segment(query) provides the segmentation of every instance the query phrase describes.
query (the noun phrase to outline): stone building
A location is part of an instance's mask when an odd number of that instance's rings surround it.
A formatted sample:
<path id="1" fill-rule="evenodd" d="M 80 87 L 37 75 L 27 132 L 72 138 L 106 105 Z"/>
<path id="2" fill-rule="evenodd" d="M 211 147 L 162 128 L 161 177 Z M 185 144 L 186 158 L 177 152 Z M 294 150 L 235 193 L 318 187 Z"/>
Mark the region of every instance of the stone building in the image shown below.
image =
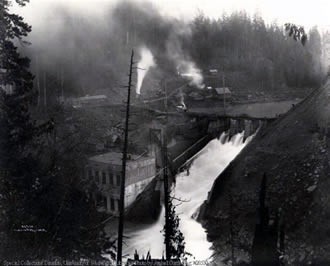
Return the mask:
<path id="1" fill-rule="evenodd" d="M 98 190 L 95 196 L 96 203 L 99 211 L 104 211 L 115 215 L 119 215 L 120 184 L 121 180 L 122 153 L 110 152 L 89 158 L 86 168 L 86 175 L 89 179 L 93 178 L 97 186 Z M 128 157 L 126 169 L 125 196 L 125 207 L 128 207 L 144 189 L 155 176 L 156 174 L 156 169 L 155 158 L 136 155 L 129 155 Z"/>

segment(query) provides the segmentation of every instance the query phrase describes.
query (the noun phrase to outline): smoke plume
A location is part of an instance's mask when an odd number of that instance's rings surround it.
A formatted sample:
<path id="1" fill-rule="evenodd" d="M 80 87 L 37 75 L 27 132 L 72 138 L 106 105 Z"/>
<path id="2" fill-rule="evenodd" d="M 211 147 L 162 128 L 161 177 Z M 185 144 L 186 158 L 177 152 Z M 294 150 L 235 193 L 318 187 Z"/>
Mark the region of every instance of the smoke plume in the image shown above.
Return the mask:
<path id="1" fill-rule="evenodd" d="M 154 59 L 154 58 L 151 52 L 148 48 L 144 47 L 143 46 L 140 50 L 140 56 L 141 58 L 137 66 L 138 66 L 137 71 L 137 79 L 136 92 L 139 96 L 140 94 L 141 88 L 144 78 L 151 67 L 155 66 L 156 65 Z"/>
<path id="2" fill-rule="evenodd" d="M 197 68 L 194 62 L 182 60 L 179 64 L 178 67 L 179 74 L 184 78 L 190 81 L 190 84 L 202 89 L 205 87 L 205 84 L 203 84 L 203 77 L 201 73 L 201 70 Z"/>
<path id="3" fill-rule="evenodd" d="M 203 77 L 201 71 L 191 59 L 190 55 L 184 52 L 180 38 L 181 37 L 189 38 L 190 31 L 188 30 L 185 31 L 181 29 L 181 32 L 177 32 L 172 34 L 171 35 L 167 42 L 167 53 L 170 58 L 175 62 L 178 74 L 182 77 L 190 82 L 190 84 L 202 89 L 206 86 L 203 83 Z"/>
<path id="4" fill-rule="evenodd" d="M 47 97 L 54 100 L 63 93 L 64 97 L 77 97 L 87 95 L 105 94 L 115 101 L 122 100 L 125 96 L 119 88 L 127 78 L 126 74 L 129 57 L 132 48 L 143 47 L 137 51 L 141 59 L 138 66 L 136 93 L 140 95 L 146 74 L 149 83 L 158 84 L 163 77 L 175 77 L 179 65 L 182 73 L 190 74 L 183 77 L 198 86 L 202 86 L 202 77 L 193 61 L 188 48 L 184 47 L 184 43 L 191 43 L 191 33 L 190 24 L 161 14 L 157 8 L 147 1 L 136 1 L 126 0 L 114 1 L 92 11 L 88 8 L 76 9 L 74 5 L 67 5 L 64 0 L 44 2 L 45 6 L 42 13 L 44 18 L 35 20 L 33 24 L 33 30 L 28 40 L 33 44 L 21 51 L 32 60 L 31 68 L 36 77 L 36 86 L 43 83 L 47 88 Z M 157 60 L 157 71 L 148 72 L 149 68 L 155 65 Z M 148 86 L 154 89 L 158 86 Z"/>
<path id="5" fill-rule="evenodd" d="M 187 108 L 184 101 L 184 95 L 182 91 L 181 90 L 180 97 L 180 103 L 182 107 L 183 110 L 187 110 Z"/>

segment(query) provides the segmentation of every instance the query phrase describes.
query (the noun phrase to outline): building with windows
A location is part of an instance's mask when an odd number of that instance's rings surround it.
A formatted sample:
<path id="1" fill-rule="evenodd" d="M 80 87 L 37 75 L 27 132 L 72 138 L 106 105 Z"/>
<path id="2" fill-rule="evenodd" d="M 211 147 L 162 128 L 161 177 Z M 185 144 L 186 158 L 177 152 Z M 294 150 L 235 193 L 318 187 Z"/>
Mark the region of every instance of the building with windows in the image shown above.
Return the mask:
<path id="1" fill-rule="evenodd" d="M 94 196 L 97 207 L 99 211 L 104 211 L 115 215 L 119 215 L 119 207 L 120 191 L 122 160 L 122 153 L 110 152 L 103 154 L 94 156 L 89 158 L 87 167 L 86 168 L 86 176 L 90 179 L 92 178 L 96 183 L 98 192 Z M 128 157 L 126 169 L 125 196 L 125 207 L 128 207 L 144 189 L 155 176 L 156 174 L 156 169 L 155 158 L 136 155 L 129 155 Z"/>

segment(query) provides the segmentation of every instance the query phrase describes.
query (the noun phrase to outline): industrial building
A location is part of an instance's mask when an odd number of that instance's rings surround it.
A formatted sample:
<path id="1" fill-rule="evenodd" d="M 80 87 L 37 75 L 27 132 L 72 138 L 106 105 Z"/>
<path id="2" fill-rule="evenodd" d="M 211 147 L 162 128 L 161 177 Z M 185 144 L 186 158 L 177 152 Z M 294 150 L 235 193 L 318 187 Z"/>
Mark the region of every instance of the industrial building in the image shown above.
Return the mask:
<path id="1" fill-rule="evenodd" d="M 97 186 L 97 192 L 94 196 L 97 207 L 99 211 L 104 211 L 112 214 L 116 216 L 119 215 L 120 183 L 121 183 L 122 153 L 110 152 L 103 154 L 97 155 L 89 158 L 87 167 L 86 168 L 86 175 L 89 179 L 93 179 Z M 129 206 L 144 189 L 155 176 L 156 174 L 156 169 L 155 158 L 140 155 L 129 155 L 128 157 L 126 169 L 125 192 L 125 208 Z"/>

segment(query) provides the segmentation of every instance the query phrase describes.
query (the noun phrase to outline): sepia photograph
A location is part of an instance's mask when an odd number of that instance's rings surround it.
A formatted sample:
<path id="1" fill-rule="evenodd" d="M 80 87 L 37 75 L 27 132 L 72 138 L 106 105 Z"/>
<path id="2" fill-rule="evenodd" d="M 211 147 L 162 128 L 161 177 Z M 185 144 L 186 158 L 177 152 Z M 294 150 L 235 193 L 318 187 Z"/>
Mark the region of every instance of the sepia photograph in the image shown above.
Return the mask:
<path id="1" fill-rule="evenodd" d="M 330 135 L 330 1 L 272 0 L 0 0 L 0 265 L 33 266 L 41 265 L 102 266 L 202 265 L 217 266 L 330 266 Z"/>

